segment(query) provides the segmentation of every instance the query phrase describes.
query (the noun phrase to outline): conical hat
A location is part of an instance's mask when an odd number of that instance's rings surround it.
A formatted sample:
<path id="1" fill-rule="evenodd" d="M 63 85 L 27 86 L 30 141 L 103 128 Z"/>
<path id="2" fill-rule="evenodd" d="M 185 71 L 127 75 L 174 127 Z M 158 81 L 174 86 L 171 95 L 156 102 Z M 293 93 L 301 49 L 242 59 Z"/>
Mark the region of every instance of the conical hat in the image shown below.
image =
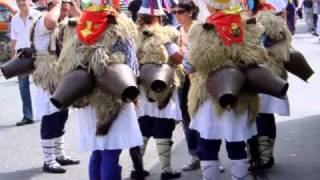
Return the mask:
<path id="1" fill-rule="evenodd" d="M 222 10 L 235 8 L 240 6 L 240 0 L 205 0 L 206 3 L 209 7 L 217 9 L 221 9 Z"/>
<path id="2" fill-rule="evenodd" d="M 146 14 L 158 16 L 162 16 L 165 15 L 164 9 L 163 8 L 162 1 L 160 0 L 142 0 L 142 4 L 141 5 L 138 13 L 142 14 Z"/>

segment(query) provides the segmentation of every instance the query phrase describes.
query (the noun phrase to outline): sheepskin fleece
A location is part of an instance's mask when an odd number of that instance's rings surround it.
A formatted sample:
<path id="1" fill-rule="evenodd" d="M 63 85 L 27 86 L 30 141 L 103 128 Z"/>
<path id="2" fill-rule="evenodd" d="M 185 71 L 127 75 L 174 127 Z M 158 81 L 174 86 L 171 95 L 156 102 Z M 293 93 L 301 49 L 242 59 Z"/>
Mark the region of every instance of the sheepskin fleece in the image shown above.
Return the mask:
<path id="1" fill-rule="evenodd" d="M 286 24 L 286 23 L 282 17 L 274 15 L 272 12 L 268 11 L 262 11 L 258 13 L 256 17 L 257 21 L 263 25 L 266 36 L 267 35 L 270 37 L 274 44 L 273 46 L 267 48 L 269 59 L 268 57 L 268 61 L 266 61 L 266 65 L 269 67 L 272 72 L 281 77 L 285 79 L 287 79 L 287 73 L 285 69 L 284 64 L 289 61 L 289 50 L 291 46 L 292 37 L 290 32 Z"/>
<path id="2" fill-rule="evenodd" d="M 188 38 L 190 42 L 190 62 L 197 72 L 193 74 L 190 77 L 191 84 L 188 96 L 188 109 L 191 117 L 194 115 L 200 105 L 207 99 L 211 99 L 213 103 L 218 104 L 216 99 L 210 96 L 207 92 L 205 83 L 209 73 L 220 69 L 224 67 L 234 67 L 243 68 L 250 65 L 263 63 L 261 62 L 268 58 L 266 51 L 260 44 L 260 38 L 263 32 L 263 27 L 259 24 L 246 24 L 245 20 L 243 20 L 244 30 L 244 42 L 240 44 L 233 44 L 230 46 L 225 46 L 218 36 L 214 28 L 209 30 L 205 30 L 202 23 L 194 23 L 191 27 L 188 34 Z M 237 112 L 242 113 L 248 108 L 251 120 L 255 119 L 259 109 L 259 100 L 257 94 L 252 94 L 244 92 L 240 93 L 238 101 L 233 109 Z M 215 110 L 219 113 L 223 112 L 224 109 L 218 105 Z"/>
<path id="3" fill-rule="evenodd" d="M 36 60 L 34 61 L 34 65 L 35 69 L 32 75 L 33 77 L 34 83 L 38 86 L 40 86 L 51 94 L 53 93 L 60 78 L 60 77 L 57 66 L 57 59 L 58 59 L 55 55 L 47 54 L 40 54 L 36 56 Z"/>
<path id="4" fill-rule="evenodd" d="M 165 107 L 168 100 L 171 96 L 174 90 L 181 85 L 181 80 L 183 77 L 181 74 L 181 70 L 180 66 L 175 65 L 171 64 L 169 60 L 169 56 L 165 46 L 166 43 L 172 43 L 170 42 L 176 43 L 178 39 L 179 32 L 175 28 L 170 26 L 166 26 L 154 25 L 155 26 L 146 27 L 140 30 L 138 36 L 136 43 L 137 45 L 137 54 L 140 65 L 151 63 L 156 64 L 169 64 L 174 70 L 174 74 L 172 79 L 172 83 L 163 92 L 159 93 L 154 92 L 148 87 L 141 85 L 146 93 L 146 96 L 151 99 L 158 103 L 158 107 L 161 109 Z"/>
<path id="5" fill-rule="evenodd" d="M 139 33 L 136 43 L 137 45 L 137 53 L 139 61 L 140 64 L 149 63 L 161 64 L 165 63 L 169 63 L 169 56 L 165 47 L 165 44 L 171 42 L 177 42 L 178 37 L 179 33 L 175 28 L 170 26 L 165 26 L 155 25 L 151 27 L 146 27 L 140 30 Z M 147 33 L 151 35 L 146 35 Z"/>
<path id="6" fill-rule="evenodd" d="M 88 69 L 88 71 L 93 72 L 97 76 L 103 72 L 104 68 L 115 63 L 125 63 L 125 58 L 124 54 L 119 52 L 111 53 L 111 47 L 120 39 L 129 39 L 134 40 L 137 35 L 136 25 L 128 18 L 124 15 L 120 14 L 116 18 L 116 24 L 110 24 L 96 43 L 91 46 L 82 43 L 78 40 L 75 27 L 67 26 L 66 31 L 69 36 L 65 42 L 64 40 L 63 48 L 60 55 L 59 62 L 59 68 L 62 75 L 75 69 L 81 67 Z M 97 125 L 97 135 L 103 135 L 107 134 L 110 127 L 111 127 L 112 123 L 117 117 L 121 109 L 124 104 L 121 99 L 115 97 L 102 91 L 100 88 L 96 87 L 93 92 L 93 93 L 77 101 L 74 105 L 78 107 L 85 105 L 90 105 L 95 108 L 98 120 Z"/>

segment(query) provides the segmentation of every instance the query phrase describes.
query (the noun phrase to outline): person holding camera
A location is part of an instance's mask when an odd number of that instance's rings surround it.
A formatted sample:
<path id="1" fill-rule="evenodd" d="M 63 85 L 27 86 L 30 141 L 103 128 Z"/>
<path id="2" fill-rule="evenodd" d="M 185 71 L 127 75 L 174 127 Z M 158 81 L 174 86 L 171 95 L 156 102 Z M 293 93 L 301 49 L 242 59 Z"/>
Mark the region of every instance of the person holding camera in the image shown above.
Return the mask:
<path id="1" fill-rule="evenodd" d="M 19 9 L 19 12 L 15 15 L 13 17 L 10 24 L 10 28 L 11 50 L 11 57 L 14 58 L 21 49 L 30 47 L 30 43 L 28 39 L 32 22 L 34 19 L 41 15 L 41 12 L 31 8 L 30 0 L 17 0 L 16 2 Z M 18 81 L 20 93 L 22 101 L 23 109 L 23 119 L 15 124 L 18 126 L 20 126 L 33 123 L 33 117 L 31 97 L 30 94 L 29 75 L 22 75 L 18 77 Z"/>

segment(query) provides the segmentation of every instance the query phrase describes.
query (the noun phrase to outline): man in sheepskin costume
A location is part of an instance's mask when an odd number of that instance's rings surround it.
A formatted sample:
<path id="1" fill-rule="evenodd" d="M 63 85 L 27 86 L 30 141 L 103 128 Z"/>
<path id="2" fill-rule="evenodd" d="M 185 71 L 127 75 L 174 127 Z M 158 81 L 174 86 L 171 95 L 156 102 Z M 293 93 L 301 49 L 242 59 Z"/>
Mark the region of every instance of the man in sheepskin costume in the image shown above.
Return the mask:
<path id="1" fill-rule="evenodd" d="M 141 149 L 143 155 L 148 141 L 150 137 L 154 137 L 156 142 L 156 147 L 159 155 L 161 170 L 161 179 L 172 179 L 180 177 L 180 173 L 171 169 L 171 148 L 173 143 L 171 139 L 174 128 L 177 121 L 181 121 L 182 117 L 178 99 L 177 89 L 180 83 L 179 78 L 179 65 L 182 60 L 182 54 L 177 44 L 178 36 L 178 32 L 173 26 L 162 26 L 161 23 L 162 16 L 165 15 L 161 1 L 155 0 L 149 1 L 147 0 L 142 2 L 139 12 L 139 16 L 137 21 L 139 28 L 139 34 L 137 40 L 137 54 L 140 66 L 140 73 L 139 78 L 141 94 L 141 98 L 137 112 L 139 117 L 139 122 L 144 141 L 144 145 Z"/>
<path id="2" fill-rule="evenodd" d="M 205 23 L 196 23 L 190 28 L 188 36 L 190 43 L 189 60 L 195 71 L 190 77 L 191 85 L 188 97 L 188 106 L 191 119 L 190 128 L 195 130 L 200 134 L 200 138 L 198 142 L 198 154 L 201 164 L 203 179 L 215 180 L 219 179 L 219 171 L 218 154 L 222 140 L 226 140 L 226 147 L 229 157 L 232 161 L 231 171 L 232 179 L 237 180 L 250 179 L 251 177 L 248 171 L 248 164 L 246 148 L 246 141 L 256 133 L 255 125 L 254 121 L 259 110 L 259 98 L 257 93 L 269 88 L 260 86 L 258 82 L 268 82 L 278 84 L 280 89 L 268 91 L 269 94 L 279 96 L 285 93 L 287 86 L 286 82 L 280 78 L 275 76 L 265 67 L 258 65 L 268 58 L 265 50 L 260 44 L 260 38 L 263 32 L 263 27 L 251 20 L 246 20 L 240 13 L 241 9 L 236 1 L 228 0 L 207 0 L 206 3 L 211 14 L 207 18 Z M 270 79 L 264 77 L 266 74 Z"/>
<path id="3" fill-rule="evenodd" d="M 62 1 L 56 1 L 49 2 L 48 7 L 49 11 L 47 15 L 41 17 L 35 21 L 31 31 L 31 39 L 33 39 L 33 44 L 36 51 L 36 57 L 34 64 L 35 69 L 32 75 L 34 82 L 36 85 L 35 97 L 36 113 L 42 118 L 41 125 L 41 139 L 45 160 L 43 168 L 43 171 L 51 173 L 63 173 L 67 171 L 60 165 L 66 165 L 79 164 L 79 161 L 66 156 L 64 149 L 64 128 L 66 121 L 68 118 L 68 110 L 60 111 L 50 102 L 50 97 L 54 91 L 59 79 L 58 70 L 56 69 L 56 65 L 61 48 L 61 41 L 65 38 L 62 32 L 64 27 L 68 25 L 69 20 L 68 16 L 72 15 L 73 12 L 73 16 L 80 14 L 80 10 L 74 6 L 73 1 L 68 2 Z"/>
<path id="4" fill-rule="evenodd" d="M 73 1 L 50 0 L 48 3 L 49 12 L 46 12 L 39 16 L 33 18 L 33 20 L 30 31 L 30 47 L 23 50 L 18 57 L 1 66 L 4 76 L 8 78 L 21 74 L 32 73 L 33 79 L 36 86 L 34 101 L 35 103 L 35 112 L 36 116 L 42 118 L 41 125 L 41 142 L 44 154 L 44 160 L 43 171 L 51 173 L 64 173 L 67 171 L 60 165 L 66 165 L 79 164 L 79 161 L 66 156 L 64 149 L 64 129 L 65 123 L 68 117 L 68 110 L 60 111 L 50 102 L 50 97 L 54 90 L 59 80 L 60 76 L 56 67 L 61 47 L 61 42 L 63 38 L 63 27 L 67 26 L 69 20 L 68 16 L 72 15 L 75 16 L 80 15 L 80 10 L 75 6 Z"/>
<path id="5" fill-rule="evenodd" d="M 262 37 L 263 44 L 267 51 L 269 58 L 264 62 L 273 73 L 285 80 L 287 80 L 287 69 L 295 74 L 296 70 L 292 71 L 291 66 L 295 66 L 299 73 L 303 72 L 306 75 L 301 78 L 306 81 L 312 74 L 312 70 L 307 63 L 298 65 L 294 63 L 297 61 L 296 55 L 303 57 L 301 53 L 291 48 L 291 34 L 285 21 L 282 16 L 275 14 L 275 9 L 272 5 L 267 3 L 263 0 L 255 0 L 252 12 L 258 23 L 262 25 L 264 29 L 264 33 Z M 257 169 L 264 169 L 271 168 L 274 163 L 274 158 L 273 153 L 276 134 L 276 126 L 274 114 L 285 116 L 289 116 L 290 112 L 288 98 L 286 97 L 275 97 L 265 94 L 260 94 L 260 110 L 256 120 L 258 133 L 256 141 L 257 141 L 258 147 L 257 152 L 252 152 L 255 158 L 258 154 L 258 159 L 253 159 L 252 170 Z M 250 148 L 254 151 L 255 151 L 255 148 Z"/>
<path id="6" fill-rule="evenodd" d="M 138 72 L 138 65 L 134 45 L 134 39 L 136 36 L 136 27 L 131 20 L 124 15 L 118 12 L 119 6 L 119 1 L 113 1 L 112 4 L 106 4 L 105 1 L 95 0 L 91 0 L 89 6 L 84 9 L 76 27 L 67 29 L 69 36 L 68 40 L 64 42 L 60 57 L 58 66 L 62 77 L 60 83 L 51 99 L 54 104 L 62 110 L 71 104 L 79 109 L 75 110 L 79 125 L 80 149 L 84 151 L 91 151 L 92 153 L 89 164 L 89 176 L 91 180 L 121 180 L 121 167 L 119 164 L 119 157 L 122 149 L 141 146 L 143 142 L 133 102 L 135 102 L 139 92 L 137 86 L 135 77 Z"/>

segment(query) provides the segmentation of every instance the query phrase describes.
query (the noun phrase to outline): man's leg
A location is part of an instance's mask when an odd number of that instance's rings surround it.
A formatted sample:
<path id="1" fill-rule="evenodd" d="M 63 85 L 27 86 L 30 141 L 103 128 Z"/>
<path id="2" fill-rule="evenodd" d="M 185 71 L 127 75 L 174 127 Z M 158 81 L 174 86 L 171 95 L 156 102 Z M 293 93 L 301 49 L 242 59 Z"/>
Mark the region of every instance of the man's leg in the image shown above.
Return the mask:
<path id="1" fill-rule="evenodd" d="M 32 116 L 33 116 L 32 111 L 32 103 L 31 99 L 30 90 L 29 76 L 18 76 L 18 81 L 20 94 L 22 101 L 23 117 L 22 121 L 19 122 L 15 125 L 19 126 L 27 124 L 31 124 L 33 123 Z"/>
<path id="2" fill-rule="evenodd" d="M 129 151 L 135 171 L 132 172 L 131 177 L 133 179 L 140 180 L 144 180 L 146 175 L 147 177 L 149 174 L 149 172 L 145 171 L 143 167 L 143 156 L 139 146 L 131 148 L 130 147 Z"/>
<path id="3" fill-rule="evenodd" d="M 292 34 L 296 33 L 295 32 L 295 10 L 291 8 L 290 8 L 287 14 L 287 24 L 289 29 Z"/>
<path id="4" fill-rule="evenodd" d="M 200 160 L 201 164 L 201 168 L 203 180 L 218 180 L 219 178 L 219 160 L 218 162 L 219 157 L 218 156 L 221 144 L 221 140 L 212 140 L 204 139 L 199 136 L 198 139 L 197 154 Z"/>
<path id="5" fill-rule="evenodd" d="M 40 135 L 41 133 L 41 138 L 42 146 L 44 154 L 44 163 L 43 170 L 44 172 L 53 173 L 64 173 L 67 171 L 66 170 L 62 168 L 60 164 L 56 161 L 55 150 L 55 138 L 57 138 L 57 127 L 59 127 L 59 119 L 57 118 L 57 114 L 58 112 L 52 114 L 43 116 L 42 118 L 41 125 L 41 130 Z"/>
<path id="6" fill-rule="evenodd" d="M 156 147 L 159 157 L 162 174 L 161 172 L 161 179 L 173 179 L 181 177 L 181 173 L 177 171 L 173 171 L 171 165 L 171 150 L 173 143 L 174 142 L 170 139 L 172 138 L 172 133 L 175 127 L 175 120 L 171 119 L 159 118 L 153 118 L 154 125 L 153 132 L 153 137 L 155 138 L 156 142 Z"/>
<path id="7" fill-rule="evenodd" d="M 261 168 L 263 169 L 270 168 L 272 167 L 274 163 L 274 159 L 273 152 L 276 135 L 276 127 L 275 118 L 273 114 L 270 114 L 260 113 L 257 118 L 257 123 L 258 137 L 259 151 L 261 162 Z"/>
<path id="8" fill-rule="evenodd" d="M 134 169 L 131 173 L 131 175 L 130 175 L 132 179 L 142 180 L 147 176 L 149 176 L 149 172 L 143 169 L 143 158 L 147 144 L 152 132 L 151 131 L 153 124 L 153 123 L 149 116 L 143 116 L 138 119 L 140 128 L 143 138 L 143 140 L 144 144 L 140 147 L 136 147 L 130 148 L 130 154 Z"/>
<path id="9" fill-rule="evenodd" d="M 97 151 L 93 151 L 90 157 L 89 164 L 89 179 L 92 180 L 101 180 L 101 176 L 100 172 L 101 166 L 100 168 L 101 164 L 101 151 L 99 150 L 95 150 Z"/>
<path id="10" fill-rule="evenodd" d="M 241 142 L 226 142 L 226 147 L 228 154 L 229 159 L 233 160 L 232 161 L 231 170 L 232 180 L 252 180 L 253 178 L 251 174 L 248 170 L 248 166 L 249 166 L 247 158 L 246 145 L 247 144 L 243 141 L 239 141 Z"/>
<path id="11" fill-rule="evenodd" d="M 57 122 L 56 130 L 55 134 L 54 143 L 55 148 L 54 151 L 56 159 L 59 164 L 63 166 L 70 165 L 78 164 L 81 162 L 78 160 L 76 160 L 66 155 L 64 148 L 64 135 L 65 131 L 64 130 L 65 124 L 68 118 L 68 111 L 62 111 L 56 113 L 56 119 L 60 122 Z"/>
<path id="12" fill-rule="evenodd" d="M 105 150 L 101 151 L 101 161 L 100 172 L 101 180 L 121 180 L 121 174 L 122 168 L 119 163 L 119 157 L 121 153 L 121 150 Z"/>

